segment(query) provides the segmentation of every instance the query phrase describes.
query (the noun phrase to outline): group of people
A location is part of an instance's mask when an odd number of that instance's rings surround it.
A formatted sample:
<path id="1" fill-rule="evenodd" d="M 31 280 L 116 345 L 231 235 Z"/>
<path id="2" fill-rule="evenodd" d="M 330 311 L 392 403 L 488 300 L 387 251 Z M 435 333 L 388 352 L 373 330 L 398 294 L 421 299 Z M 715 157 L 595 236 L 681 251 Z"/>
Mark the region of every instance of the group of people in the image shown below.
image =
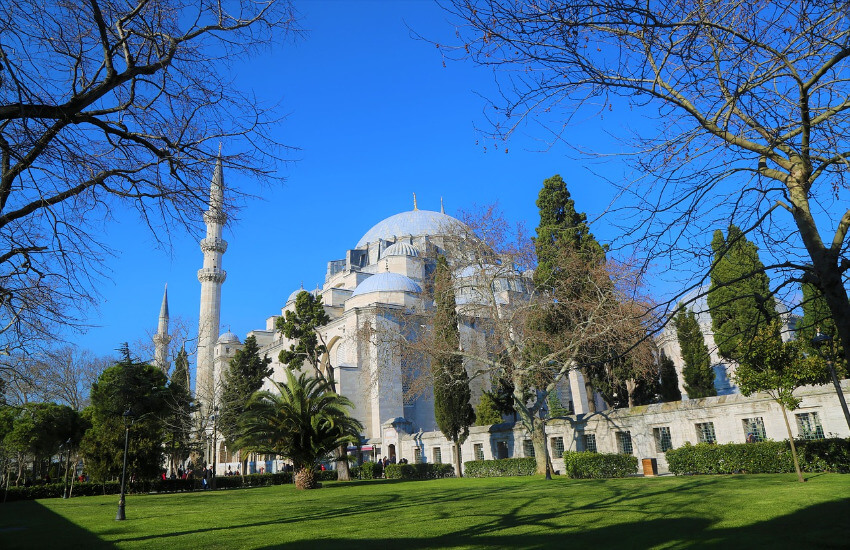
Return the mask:
<path id="1" fill-rule="evenodd" d="M 169 479 L 173 480 L 180 479 L 193 479 L 193 472 L 191 469 L 183 470 L 182 468 L 178 468 L 177 472 L 171 471 L 170 475 L 167 475 L 165 469 L 161 473 L 161 480 L 165 481 L 165 480 Z"/>
<path id="2" fill-rule="evenodd" d="M 231 476 L 235 475 L 237 476 L 241 475 L 239 470 L 237 469 L 235 473 L 232 470 L 230 466 L 228 466 L 228 469 L 225 475 L 227 476 Z"/>

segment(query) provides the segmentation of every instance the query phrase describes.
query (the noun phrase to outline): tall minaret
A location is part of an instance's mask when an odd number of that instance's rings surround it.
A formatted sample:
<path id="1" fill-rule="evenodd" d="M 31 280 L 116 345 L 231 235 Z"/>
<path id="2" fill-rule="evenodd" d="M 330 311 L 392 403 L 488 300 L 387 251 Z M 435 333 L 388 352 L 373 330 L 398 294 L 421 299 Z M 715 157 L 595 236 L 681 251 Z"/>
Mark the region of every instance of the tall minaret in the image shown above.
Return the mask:
<path id="1" fill-rule="evenodd" d="M 201 293 L 198 340 L 196 398 L 207 407 L 213 406 L 215 399 L 214 347 L 219 334 L 221 297 L 221 287 L 226 278 L 226 273 L 222 268 L 222 257 L 227 248 L 227 244 L 222 238 L 222 230 L 226 220 L 226 215 L 224 211 L 222 163 L 220 153 L 216 165 L 210 191 L 209 209 L 204 213 L 204 220 L 207 228 L 206 237 L 199 243 L 204 255 L 203 268 L 198 271 L 198 278 L 201 284 Z"/>
<path id="2" fill-rule="evenodd" d="M 168 348 L 171 338 L 168 332 L 169 328 L 169 319 L 167 289 L 167 284 L 166 284 L 160 313 L 157 333 L 153 337 L 155 349 L 154 365 L 160 368 L 163 372 L 167 373 L 169 365 L 168 362 Z"/>

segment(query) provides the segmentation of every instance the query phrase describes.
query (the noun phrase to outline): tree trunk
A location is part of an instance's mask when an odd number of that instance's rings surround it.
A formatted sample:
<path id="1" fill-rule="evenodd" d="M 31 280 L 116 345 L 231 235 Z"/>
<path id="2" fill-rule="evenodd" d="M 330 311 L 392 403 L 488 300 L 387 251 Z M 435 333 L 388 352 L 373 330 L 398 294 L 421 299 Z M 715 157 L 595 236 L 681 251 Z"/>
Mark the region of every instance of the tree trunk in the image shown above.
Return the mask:
<path id="1" fill-rule="evenodd" d="M 536 470 L 535 474 L 545 475 L 547 464 L 546 458 L 545 435 L 543 432 L 543 422 L 534 415 L 525 405 L 520 405 L 515 399 L 515 408 L 518 414 L 520 421 L 527 430 L 531 438 L 535 453 Z"/>
<path id="2" fill-rule="evenodd" d="M 338 481 L 351 481 L 347 452 L 347 445 L 344 444 L 337 448 L 335 452 L 336 456 L 337 476 Z"/>
<path id="3" fill-rule="evenodd" d="M 455 447 L 455 459 L 457 471 L 457 477 L 461 478 L 463 477 L 461 457 L 461 444 L 456 440 L 454 441 Z"/>
<path id="4" fill-rule="evenodd" d="M 313 469 L 303 468 L 295 472 L 294 479 L 296 489 L 315 489 L 317 486 L 315 471 Z"/>
<path id="5" fill-rule="evenodd" d="M 580 371 L 584 380 L 585 391 L 588 409 L 588 413 L 593 413 L 597 412 L 594 396 L 594 391 L 590 381 L 589 373 L 587 368 L 581 368 Z"/>
<path id="6" fill-rule="evenodd" d="M 626 380 L 626 385 L 628 396 L 628 404 L 629 408 L 633 407 L 635 406 L 634 395 L 637 386 L 637 382 L 633 379 Z"/>
<path id="7" fill-rule="evenodd" d="M 780 402 L 780 406 L 782 410 L 784 420 L 789 438 L 790 445 L 794 464 L 798 479 L 801 483 L 805 481 L 802 474 L 795 445 L 788 418 L 786 408 Z"/>

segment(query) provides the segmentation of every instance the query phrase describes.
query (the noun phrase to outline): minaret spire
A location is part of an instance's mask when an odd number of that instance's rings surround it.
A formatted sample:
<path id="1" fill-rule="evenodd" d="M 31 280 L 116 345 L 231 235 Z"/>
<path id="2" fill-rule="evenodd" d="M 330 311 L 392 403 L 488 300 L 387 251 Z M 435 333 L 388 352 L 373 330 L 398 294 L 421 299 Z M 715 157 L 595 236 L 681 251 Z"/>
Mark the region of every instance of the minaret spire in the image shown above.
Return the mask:
<path id="1" fill-rule="evenodd" d="M 222 239 L 223 227 L 227 219 L 224 209 L 224 183 L 221 152 L 218 154 L 210 189 L 209 209 L 203 214 L 206 227 L 206 237 L 199 242 L 204 257 L 203 266 L 198 272 L 198 278 L 201 285 L 201 292 L 198 339 L 196 396 L 201 403 L 209 407 L 214 405 L 215 397 L 214 347 L 219 335 L 221 302 L 221 287 L 226 278 L 226 273 L 222 268 L 222 258 L 227 248 L 227 242 Z"/>
<path id="2" fill-rule="evenodd" d="M 443 197 L 440 197 L 440 203 L 441 207 L 440 212 L 443 214 L 445 214 L 445 211 L 443 201 Z"/>
<path id="3" fill-rule="evenodd" d="M 417 201 L 415 191 L 413 194 L 413 198 L 414 210 L 418 210 Z"/>
<path id="4" fill-rule="evenodd" d="M 169 334 L 169 318 L 167 288 L 167 283 L 166 283 L 160 312 L 157 332 L 153 338 L 155 349 L 154 365 L 161 369 L 162 371 L 167 373 L 169 365 L 168 356 L 168 348 L 171 338 Z"/>

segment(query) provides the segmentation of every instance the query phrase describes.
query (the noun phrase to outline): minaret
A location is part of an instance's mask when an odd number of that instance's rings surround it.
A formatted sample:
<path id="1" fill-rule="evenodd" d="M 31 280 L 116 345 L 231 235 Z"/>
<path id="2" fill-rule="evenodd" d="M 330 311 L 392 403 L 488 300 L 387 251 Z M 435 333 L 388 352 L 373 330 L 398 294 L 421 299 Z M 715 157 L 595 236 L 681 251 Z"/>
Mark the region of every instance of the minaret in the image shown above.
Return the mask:
<path id="1" fill-rule="evenodd" d="M 220 153 L 216 165 L 210 191 L 209 209 L 204 213 L 204 220 L 207 228 L 206 237 L 199 243 L 204 255 L 203 268 L 198 271 L 198 278 L 201 284 L 201 293 L 198 340 L 196 398 L 205 406 L 213 406 L 215 398 L 214 347 L 219 334 L 221 297 L 221 287 L 226 278 L 226 273 L 222 268 L 222 257 L 227 248 L 227 244 L 222 238 L 222 230 L 226 220 L 226 215 L 224 211 L 222 163 Z"/>
<path id="2" fill-rule="evenodd" d="M 158 367 L 166 374 L 169 366 L 168 361 L 168 348 L 171 338 L 168 332 L 169 328 L 169 319 L 167 289 L 167 284 L 166 284 L 160 313 L 157 333 L 153 337 L 155 348 L 154 365 Z"/>

